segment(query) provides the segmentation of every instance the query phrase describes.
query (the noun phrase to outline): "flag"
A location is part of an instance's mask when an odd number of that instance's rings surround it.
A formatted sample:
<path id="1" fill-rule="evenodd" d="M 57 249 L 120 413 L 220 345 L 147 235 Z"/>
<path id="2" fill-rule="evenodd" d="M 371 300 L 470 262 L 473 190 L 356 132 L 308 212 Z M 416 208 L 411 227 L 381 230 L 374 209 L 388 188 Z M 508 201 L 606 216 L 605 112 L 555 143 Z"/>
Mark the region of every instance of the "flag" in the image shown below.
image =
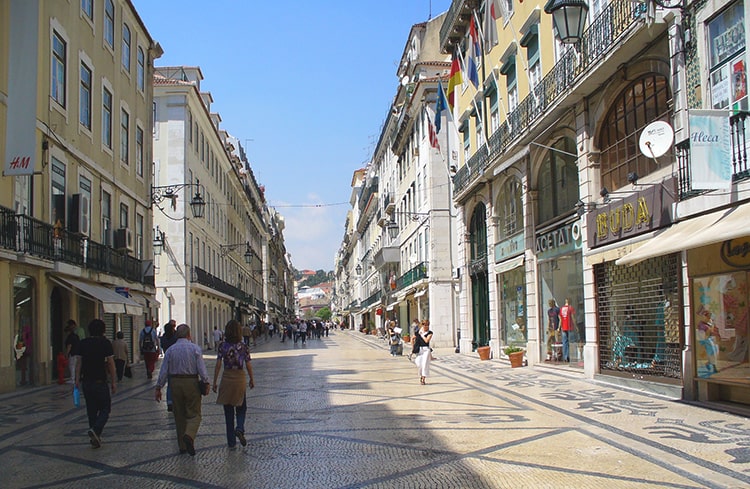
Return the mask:
<path id="1" fill-rule="evenodd" d="M 450 110 L 453 111 L 456 104 L 456 87 L 462 85 L 463 81 L 458 57 L 454 52 L 448 86 L 447 99 Z"/>
<path id="2" fill-rule="evenodd" d="M 484 35 L 484 45 L 485 53 L 489 53 L 492 48 L 498 44 L 497 20 L 501 17 L 501 8 L 498 0 L 486 0 L 485 5 L 485 11 L 484 18 L 485 22 Z"/>
<path id="3" fill-rule="evenodd" d="M 442 115 L 442 111 L 447 108 L 447 102 L 445 93 L 442 86 L 442 82 L 440 80 L 438 83 L 438 91 L 436 104 L 435 111 L 435 122 L 436 134 L 440 132 L 441 127 Z"/>
<path id="4" fill-rule="evenodd" d="M 473 15 L 470 24 L 470 43 L 467 66 L 468 78 L 477 89 L 479 86 L 479 79 L 477 65 L 477 59 L 480 54 L 479 42 L 474 18 Z"/>
<path id="5" fill-rule="evenodd" d="M 428 117 L 428 131 L 430 143 L 431 147 L 436 148 L 440 150 L 439 142 L 438 139 L 437 134 L 431 120 Z"/>

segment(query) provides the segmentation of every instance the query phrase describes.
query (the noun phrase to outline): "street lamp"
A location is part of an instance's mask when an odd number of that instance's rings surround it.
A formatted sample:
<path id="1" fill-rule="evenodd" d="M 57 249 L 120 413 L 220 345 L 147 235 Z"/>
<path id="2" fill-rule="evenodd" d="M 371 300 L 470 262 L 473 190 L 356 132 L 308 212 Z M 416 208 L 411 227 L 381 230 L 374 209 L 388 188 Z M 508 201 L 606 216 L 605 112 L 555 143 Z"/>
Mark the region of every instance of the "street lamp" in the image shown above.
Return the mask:
<path id="1" fill-rule="evenodd" d="M 159 229 L 159 226 L 157 226 L 155 231 L 152 246 L 153 244 L 153 254 L 156 256 L 161 255 L 164 246 L 165 240 L 165 233 Z"/>
<path id="2" fill-rule="evenodd" d="M 224 245 L 220 245 L 221 256 L 225 256 L 228 252 L 237 248 L 244 245 L 246 246 L 243 256 L 246 263 L 251 264 L 254 253 L 248 241 L 244 243 L 240 243 Z"/>
<path id="3" fill-rule="evenodd" d="M 391 240 L 391 241 L 395 240 L 398 235 L 399 231 L 399 227 L 397 221 L 396 223 L 395 219 L 391 219 L 386 225 L 386 229 Z"/>
<path id="4" fill-rule="evenodd" d="M 355 270 L 358 276 L 361 275 L 362 271 L 362 267 L 359 263 L 355 269 Z"/>
<path id="5" fill-rule="evenodd" d="M 192 213 L 195 218 L 202 218 L 205 214 L 206 203 L 201 194 L 201 187 L 198 179 L 195 184 L 191 183 L 187 183 L 164 186 L 151 186 L 151 200 L 152 204 L 160 204 L 163 200 L 167 199 L 171 200 L 172 209 L 176 209 L 176 201 L 178 192 L 183 188 L 196 187 L 196 190 L 189 204 L 191 208 Z"/>
<path id="6" fill-rule="evenodd" d="M 565 44 L 575 44 L 579 42 L 582 37 L 588 11 L 589 7 L 585 0 L 548 0 L 544 8 L 545 13 L 552 15 L 554 24 L 560 37 L 561 42 Z"/>

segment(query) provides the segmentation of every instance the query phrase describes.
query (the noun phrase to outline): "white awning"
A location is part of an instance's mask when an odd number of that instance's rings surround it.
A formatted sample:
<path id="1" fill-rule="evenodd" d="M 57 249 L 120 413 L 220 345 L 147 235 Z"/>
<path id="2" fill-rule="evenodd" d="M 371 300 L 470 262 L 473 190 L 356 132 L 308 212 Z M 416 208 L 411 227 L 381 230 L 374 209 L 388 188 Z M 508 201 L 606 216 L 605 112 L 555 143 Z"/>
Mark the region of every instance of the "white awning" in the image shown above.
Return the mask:
<path id="1" fill-rule="evenodd" d="M 616 265 L 631 265 L 653 257 L 660 256 L 719 242 L 750 234 L 747 223 L 750 218 L 750 205 L 746 204 L 732 209 L 726 209 L 676 223 L 662 232 L 657 234 L 643 245 L 631 252 L 616 261 Z"/>
<path id="2" fill-rule="evenodd" d="M 387 312 L 388 311 L 392 311 L 398 304 L 398 302 L 394 302 L 390 304 L 386 307 Z"/>
<path id="3" fill-rule="evenodd" d="M 423 289 L 414 294 L 414 298 L 418 298 L 426 294 L 427 293 L 427 289 Z"/>
<path id="4" fill-rule="evenodd" d="M 496 274 L 500 274 L 514 269 L 524 264 L 525 256 L 522 254 L 518 256 L 504 261 L 499 263 L 494 266 L 494 270 Z"/>
<path id="5" fill-rule="evenodd" d="M 74 288 L 93 299 L 102 302 L 103 308 L 105 313 L 126 313 L 132 315 L 138 315 L 142 314 L 142 307 L 137 302 L 118 293 L 113 290 L 98 285 L 67 278 L 57 277 L 51 277 L 64 286 L 69 286 Z"/>

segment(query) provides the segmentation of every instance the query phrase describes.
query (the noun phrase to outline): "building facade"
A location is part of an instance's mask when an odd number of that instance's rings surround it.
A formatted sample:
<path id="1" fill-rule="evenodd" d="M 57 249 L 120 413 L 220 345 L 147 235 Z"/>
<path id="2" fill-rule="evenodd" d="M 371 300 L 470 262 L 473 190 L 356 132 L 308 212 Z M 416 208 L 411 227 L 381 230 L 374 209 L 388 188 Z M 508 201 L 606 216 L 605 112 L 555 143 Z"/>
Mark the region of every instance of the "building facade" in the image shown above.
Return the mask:
<path id="1" fill-rule="evenodd" d="M 5 346 L 0 354 L 0 391 L 13 391 L 18 385 L 47 383 L 57 377 L 55 362 L 58 353 L 64 351 L 64 326 L 69 318 L 85 327 L 91 319 L 102 318 L 107 326 L 106 335 L 113 340 L 115 332 L 122 331 L 134 352 L 135 335 L 156 309 L 151 254 L 150 172 L 153 93 L 151 82 L 153 60 L 161 55 L 161 48 L 154 42 L 129 0 L 108 0 L 101 2 L 43 2 L 34 0 L 26 2 L 0 1 L 0 28 L 5 34 L 0 41 L 0 150 L 5 160 L 0 186 L 0 316 L 0 342 Z"/>

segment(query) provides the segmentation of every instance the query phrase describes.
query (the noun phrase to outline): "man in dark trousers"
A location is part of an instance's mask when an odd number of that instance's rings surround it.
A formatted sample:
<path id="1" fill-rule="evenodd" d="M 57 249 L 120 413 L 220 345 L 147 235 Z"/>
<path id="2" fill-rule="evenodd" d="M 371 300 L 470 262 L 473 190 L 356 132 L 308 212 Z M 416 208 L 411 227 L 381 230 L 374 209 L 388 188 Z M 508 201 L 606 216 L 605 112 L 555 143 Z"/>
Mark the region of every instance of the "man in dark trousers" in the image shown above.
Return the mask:
<path id="1" fill-rule="evenodd" d="M 195 455 L 194 442 L 202 419 L 201 410 L 201 392 L 199 386 L 199 381 L 208 383 L 208 375 L 202 355 L 202 348 L 192 342 L 189 325 L 182 324 L 177 327 L 176 333 L 177 341 L 165 353 L 156 384 L 155 400 L 160 402 L 162 398 L 162 388 L 169 382 L 172 393 L 173 410 L 180 454 L 187 453 L 191 456 Z"/>
<path id="2" fill-rule="evenodd" d="M 75 380 L 75 387 L 81 385 L 85 399 L 89 425 L 88 435 L 92 446 L 98 449 L 101 445 L 101 435 L 104 427 L 108 420 L 111 409 L 111 394 L 116 394 L 116 377 L 113 348 L 111 343 L 105 336 L 105 323 L 99 319 L 95 319 L 90 322 L 88 327 L 90 336 L 80 341 L 78 345 Z"/>

